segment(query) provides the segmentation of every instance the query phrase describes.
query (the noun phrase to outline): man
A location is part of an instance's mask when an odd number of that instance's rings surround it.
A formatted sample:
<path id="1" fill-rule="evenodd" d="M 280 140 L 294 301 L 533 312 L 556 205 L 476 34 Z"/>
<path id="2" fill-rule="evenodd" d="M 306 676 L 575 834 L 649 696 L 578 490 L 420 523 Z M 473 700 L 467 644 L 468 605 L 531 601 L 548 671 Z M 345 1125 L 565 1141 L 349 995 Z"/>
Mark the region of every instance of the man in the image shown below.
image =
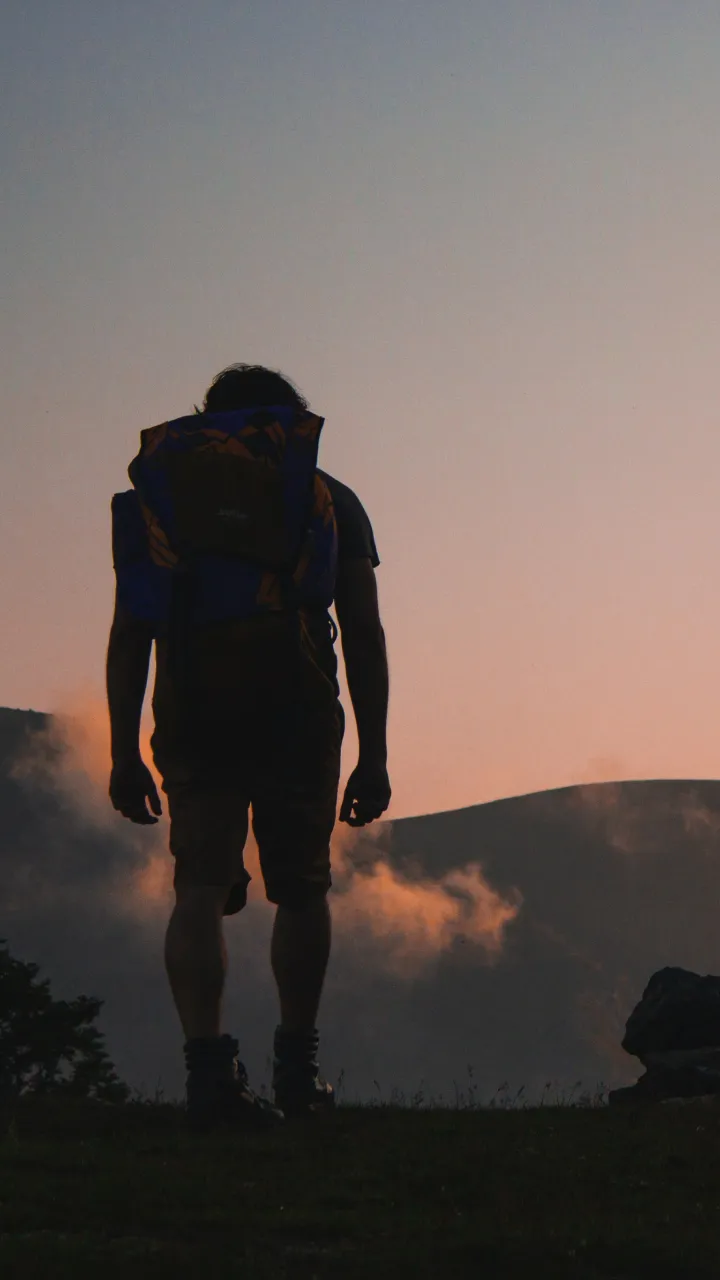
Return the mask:
<path id="1" fill-rule="evenodd" d="M 156 823 L 161 801 L 139 750 L 139 730 L 153 640 L 156 646 L 153 755 L 168 801 L 176 902 L 164 942 L 166 970 L 185 1037 L 188 1118 L 200 1129 L 231 1120 L 254 1127 L 334 1105 L 334 1089 L 319 1075 L 317 1017 L 330 948 L 330 837 L 336 818 L 344 715 L 339 699 L 334 625 L 326 608 L 302 607 L 300 631 L 278 627 L 282 614 L 259 616 L 248 625 L 228 623 L 199 627 L 193 638 L 195 697 L 182 704 L 171 632 L 124 609 L 120 586 L 150 552 L 133 490 L 114 499 L 114 557 L 118 588 L 106 662 L 112 750 L 111 801 L 133 823 Z M 388 667 L 375 576 L 379 561 L 370 522 L 355 493 L 319 469 L 335 510 L 337 568 L 332 591 L 359 740 L 359 759 L 345 792 L 339 819 L 357 827 L 379 818 L 390 803 L 386 742 Z M 242 864 L 250 804 L 267 899 L 277 905 L 271 945 L 271 964 L 279 994 L 280 1022 L 274 1034 L 273 1106 L 252 1092 L 233 1037 L 221 1034 L 221 1002 L 228 963 L 221 918 L 244 908 L 249 877 Z M 310 412 L 302 396 L 283 376 L 260 366 L 235 365 L 217 375 L 205 397 L 203 415 L 279 406 Z M 292 636 L 300 635 L 297 660 Z"/>

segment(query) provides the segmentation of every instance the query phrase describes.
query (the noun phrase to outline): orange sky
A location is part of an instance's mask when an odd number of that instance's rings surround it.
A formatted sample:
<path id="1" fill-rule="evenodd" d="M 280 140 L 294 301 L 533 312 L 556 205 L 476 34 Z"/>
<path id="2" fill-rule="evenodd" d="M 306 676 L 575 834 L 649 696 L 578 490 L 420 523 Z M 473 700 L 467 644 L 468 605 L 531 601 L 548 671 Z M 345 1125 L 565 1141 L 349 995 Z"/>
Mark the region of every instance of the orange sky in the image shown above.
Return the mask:
<path id="1" fill-rule="evenodd" d="M 720 101 L 716 62 L 720 17 L 710 6 L 649 0 L 593 6 L 507 4 L 384 6 L 297 9 L 279 1 L 273 16 L 241 18 L 211 0 L 213 23 L 160 3 L 151 15 L 100 15 L 84 0 L 76 0 L 62 19 L 48 7 L 46 24 L 14 14 L 1 58 L 12 108 L 4 166 L 10 205 L 3 230 L 9 297 L 0 346 L 3 380 L 0 704 L 54 709 L 85 688 L 99 696 L 112 597 L 108 500 L 124 479 L 142 427 L 191 409 L 216 371 L 232 359 L 260 360 L 285 369 L 327 419 L 322 465 L 358 490 L 374 522 L 382 561 L 378 579 L 392 663 L 391 759 L 396 817 L 582 780 L 650 776 L 716 776 L 720 770 L 717 677 L 718 418 L 717 365 L 720 177 L 713 159 Z"/>

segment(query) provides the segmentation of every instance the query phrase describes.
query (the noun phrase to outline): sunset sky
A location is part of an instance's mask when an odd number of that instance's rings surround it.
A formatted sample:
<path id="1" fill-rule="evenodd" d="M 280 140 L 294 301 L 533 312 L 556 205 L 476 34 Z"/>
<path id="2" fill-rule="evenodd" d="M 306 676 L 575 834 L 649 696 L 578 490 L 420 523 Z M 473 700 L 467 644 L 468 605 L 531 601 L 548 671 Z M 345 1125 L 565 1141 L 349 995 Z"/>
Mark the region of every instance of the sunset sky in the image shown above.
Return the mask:
<path id="1" fill-rule="evenodd" d="M 2 432 L 0 705 L 52 710 L 101 691 L 113 594 L 109 510 L 144 426 L 191 411 L 215 373 L 233 359 L 266 362 L 291 376 L 326 420 L 321 464 L 358 491 L 374 523 L 382 564 L 377 573 L 391 661 L 391 817 L 417 814 L 575 782 L 615 778 L 720 776 L 720 391 L 720 167 L 720 8 L 715 0 L 197 0 L 37 1 L 2 6 L 3 188 Z M 355 762 L 349 733 L 344 771 Z"/>

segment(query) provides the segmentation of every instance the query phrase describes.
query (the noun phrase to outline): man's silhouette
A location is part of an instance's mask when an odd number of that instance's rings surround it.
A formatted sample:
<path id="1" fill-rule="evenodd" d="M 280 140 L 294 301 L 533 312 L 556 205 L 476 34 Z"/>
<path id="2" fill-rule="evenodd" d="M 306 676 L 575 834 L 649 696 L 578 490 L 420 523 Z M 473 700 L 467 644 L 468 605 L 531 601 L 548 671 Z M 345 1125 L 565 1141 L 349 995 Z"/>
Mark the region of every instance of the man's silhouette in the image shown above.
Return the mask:
<path id="1" fill-rule="evenodd" d="M 114 556 L 118 587 L 107 657 L 107 683 L 112 745 L 111 799 L 115 808 L 134 823 L 154 823 L 161 812 L 160 798 L 139 750 L 139 730 L 153 640 L 156 652 L 153 755 L 168 803 L 176 901 L 164 943 L 166 968 L 185 1038 L 188 1115 L 199 1128 L 230 1119 L 262 1127 L 292 1115 L 333 1105 L 334 1093 L 318 1072 L 316 1022 L 330 948 L 330 837 L 335 822 L 344 718 L 339 698 L 334 625 L 326 608 L 301 608 L 255 617 L 248 623 L 225 622 L 195 627 L 191 649 L 172 638 L 174 623 L 161 627 L 123 607 L 122 578 L 150 565 L 148 534 L 135 490 L 114 498 Z M 380 817 L 390 802 L 386 742 L 388 667 L 375 578 L 378 559 L 371 523 L 354 492 L 320 470 L 332 500 L 336 525 L 337 569 L 333 594 L 359 740 L 359 760 L 345 791 L 339 819 L 359 827 Z M 242 863 L 251 806 L 267 900 L 277 904 L 270 959 L 279 994 L 280 1022 L 274 1037 L 274 1108 L 251 1091 L 235 1039 L 221 1033 L 221 1001 L 228 963 L 221 918 L 244 908 L 249 877 Z M 309 414 L 306 402 L 283 376 L 258 366 L 236 365 L 218 375 L 207 392 L 199 422 L 210 422 L 208 415 L 287 405 Z M 191 652 L 192 685 L 180 679 L 183 651 Z"/>

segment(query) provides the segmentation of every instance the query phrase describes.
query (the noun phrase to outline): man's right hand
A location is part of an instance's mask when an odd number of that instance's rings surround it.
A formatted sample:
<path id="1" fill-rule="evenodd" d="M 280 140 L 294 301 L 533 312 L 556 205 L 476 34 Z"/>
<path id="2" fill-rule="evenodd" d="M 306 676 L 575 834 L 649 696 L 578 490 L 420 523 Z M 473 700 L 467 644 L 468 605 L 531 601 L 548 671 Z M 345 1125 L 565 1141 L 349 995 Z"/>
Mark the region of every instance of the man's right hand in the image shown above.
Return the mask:
<path id="1" fill-rule="evenodd" d="M 113 807 L 132 822 L 142 825 L 156 824 L 162 812 L 162 806 L 154 780 L 150 772 L 138 753 L 127 759 L 114 763 L 111 774 L 109 793 Z M 148 803 L 152 812 L 148 811 Z"/>
<path id="2" fill-rule="evenodd" d="M 361 760 L 348 780 L 340 812 L 339 819 L 351 826 L 361 827 L 379 818 L 389 807 L 391 796 L 391 789 L 387 769 L 384 764 L 365 763 Z"/>

